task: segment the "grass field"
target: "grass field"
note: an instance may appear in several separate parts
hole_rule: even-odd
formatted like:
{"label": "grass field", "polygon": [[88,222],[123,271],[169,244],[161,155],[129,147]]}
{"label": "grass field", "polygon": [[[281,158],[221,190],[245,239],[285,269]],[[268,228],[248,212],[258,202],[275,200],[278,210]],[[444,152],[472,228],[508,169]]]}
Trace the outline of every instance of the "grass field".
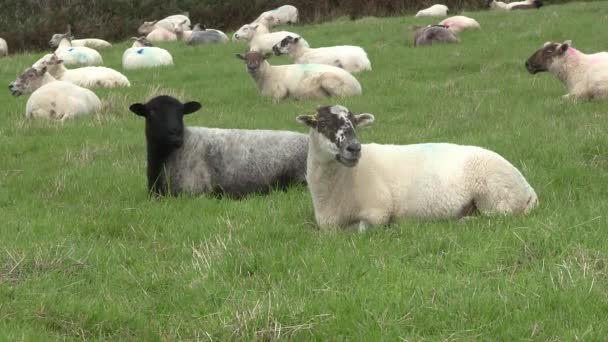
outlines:
{"label": "grass field", "polygon": [[[413,49],[405,31],[409,25],[431,23],[431,19],[405,18],[342,20],[320,25],[290,27],[316,46],[351,44],[365,47],[373,64],[373,71],[358,75],[365,94],[356,98],[274,102],[259,96],[236,53],[244,51],[245,45],[191,48],[178,43],[166,45],[177,63],[174,68],[127,72],[132,88],[96,91],[107,106],[101,115],[60,123],[24,120],[26,97],[12,98],[6,88],[0,95],[2,105],[0,131],[0,340],[254,340],[293,339],[297,340],[434,341],[606,340],[608,332],[608,102],[576,103],[561,98],[566,89],[551,74],[528,75],[523,62],[546,41],[573,40],[575,46],[586,53],[607,50],[608,1],[544,7],[538,11],[511,13],[471,12],[484,29],[461,34],[461,45]],[[294,121],[297,114],[311,113],[317,105],[340,103],[354,111],[375,113],[375,125],[360,132],[362,142],[396,143],[449,142],[482,146],[502,154],[522,171],[539,195],[540,207],[526,217],[480,217],[464,223],[408,221],[362,234],[318,231],[315,224],[310,196],[305,187],[239,200],[185,197],[150,200],[146,191],[144,121],[129,112],[127,106],[165,92],[203,103],[203,110],[186,118],[187,125],[234,128],[267,128],[306,131]],[[0,78],[5,86],[42,55],[37,53],[0,59]],[[102,53],[107,66],[121,70],[120,59],[127,42]],[[273,57],[271,64],[287,63],[287,58]]]}

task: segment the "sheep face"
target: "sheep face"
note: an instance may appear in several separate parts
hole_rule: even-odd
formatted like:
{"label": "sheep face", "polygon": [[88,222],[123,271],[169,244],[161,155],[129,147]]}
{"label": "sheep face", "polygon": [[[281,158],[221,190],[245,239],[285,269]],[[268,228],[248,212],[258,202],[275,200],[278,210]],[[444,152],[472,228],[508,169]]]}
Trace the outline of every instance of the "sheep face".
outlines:
{"label": "sheep face", "polygon": [[158,96],[145,104],[137,103],[131,105],[130,110],[137,115],[146,118],[146,127],[145,129],[147,142],[159,145],[169,148],[180,148],[183,144],[183,138],[184,129],[183,116],[197,111],[201,108],[201,104],[197,102],[188,102],[183,104],[178,100],[169,96]]}
{"label": "sheep face", "polygon": [[562,44],[550,42],[545,43],[543,47],[535,52],[530,58],[526,61],[525,66],[529,73],[534,74],[547,71],[553,62],[557,59],[561,58],[567,51],[571,45],[571,41],[567,41]]}
{"label": "sheep face", "polygon": [[130,39],[134,40],[132,47],[148,47],[155,46],[144,36],[140,36],[142,37],[133,37]]}
{"label": "sheep face", "polygon": [[47,70],[45,66],[39,69],[33,68],[28,69],[14,81],[8,87],[10,91],[13,96],[19,96],[26,93],[31,93],[37,89],[42,85],[42,79]]}
{"label": "sheep face", "polygon": [[149,22],[145,21],[138,29],[138,33],[141,35],[146,35],[150,33],[156,28],[155,25],[158,21],[159,20],[157,20]]}
{"label": "sheep face", "polygon": [[349,109],[339,105],[319,107],[315,115],[299,115],[296,120],[312,129],[311,142],[315,140],[320,148],[319,153],[323,154],[323,158],[329,160],[336,160],[345,166],[350,167],[354,167],[358,162],[361,156],[361,145],[356,134],[355,128],[365,126],[371,124],[374,120],[374,116],[368,113],[364,113],[356,115],[349,111]]}
{"label": "sheep face", "polygon": [[292,46],[296,45],[299,41],[301,37],[295,37],[287,36],[278,43],[274,45],[272,49],[275,55],[280,56],[278,55],[287,54],[291,52]]}
{"label": "sheep face", "polygon": [[248,72],[253,74],[258,72],[266,59],[272,55],[269,53],[264,55],[259,52],[255,51],[250,51],[245,54],[237,54],[236,57],[245,61]]}
{"label": "sheep face", "polygon": [[57,48],[63,39],[68,39],[70,42],[73,38],[73,37],[69,31],[68,33],[62,34],[54,34],[49,42],[48,42],[50,47],[55,48]]}
{"label": "sheep face", "polygon": [[252,39],[259,24],[246,24],[241,27],[238,31],[234,33],[233,38],[236,40],[244,40],[248,41]]}

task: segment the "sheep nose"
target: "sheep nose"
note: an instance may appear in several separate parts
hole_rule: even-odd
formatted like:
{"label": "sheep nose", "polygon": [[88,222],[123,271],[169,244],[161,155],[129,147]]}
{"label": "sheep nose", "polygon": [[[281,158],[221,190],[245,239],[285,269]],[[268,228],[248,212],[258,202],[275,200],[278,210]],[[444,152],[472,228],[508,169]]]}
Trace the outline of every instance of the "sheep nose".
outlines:
{"label": "sheep nose", "polygon": [[353,153],[357,153],[361,151],[361,144],[358,142],[354,142],[356,143],[349,144],[346,149],[349,152]]}

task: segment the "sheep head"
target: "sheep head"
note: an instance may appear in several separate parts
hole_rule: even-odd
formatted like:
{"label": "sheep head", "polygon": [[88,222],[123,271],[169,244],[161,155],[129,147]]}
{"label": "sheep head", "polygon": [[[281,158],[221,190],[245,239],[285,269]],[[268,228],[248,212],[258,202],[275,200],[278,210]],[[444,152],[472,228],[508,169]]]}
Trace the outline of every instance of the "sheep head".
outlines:
{"label": "sheep head", "polygon": [[243,40],[248,41],[252,39],[259,25],[260,24],[247,24],[242,26],[239,30],[235,32],[233,36],[234,40]]}
{"label": "sheep head", "polygon": [[138,33],[141,35],[146,35],[152,32],[156,27],[155,25],[159,21],[157,20],[154,21],[144,21],[144,22],[138,29]]}
{"label": "sheep head", "polygon": [[8,88],[13,96],[19,96],[26,93],[31,93],[37,89],[42,85],[42,81],[43,77],[47,71],[46,66],[43,66],[39,69],[32,67],[28,69],[14,81],[10,83]]}
{"label": "sheep head", "polygon": [[200,102],[187,102],[182,104],[179,100],[169,96],[164,95],[153,98],[145,104],[139,103],[132,104],[129,108],[136,115],[144,117],[146,121],[146,137],[148,141],[159,145],[171,148],[177,148],[182,146],[184,129],[183,116],[198,111],[201,107]]}
{"label": "sheep head", "polygon": [[275,55],[277,55],[277,56],[290,53],[293,46],[297,45],[300,40],[300,37],[294,37],[288,36],[284,38],[280,42],[274,45],[272,49]]}
{"label": "sheep head", "polygon": [[140,37],[131,37],[131,40],[134,40],[132,47],[148,47],[155,46],[145,37],[147,36],[142,36]]}
{"label": "sheep head", "polygon": [[60,44],[63,39],[66,39],[71,42],[71,41],[74,37],[71,34],[71,32],[68,32],[64,34],[54,34],[50,40],[49,41],[49,46],[53,48],[57,48]]}
{"label": "sheep head", "polygon": [[534,74],[542,72],[548,71],[551,64],[562,57],[567,51],[571,47],[572,43],[570,40],[568,40],[561,44],[560,43],[546,42],[543,47],[539,49],[526,61],[525,66],[529,73]]}
{"label": "sheep head", "polygon": [[265,60],[272,56],[271,52],[264,55],[262,53],[255,51],[250,51],[245,54],[236,54],[236,57],[240,59],[245,61],[247,68],[248,73],[255,73],[259,71]]}
{"label": "sheep head", "polygon": [[301,115],[296,118],[297,121],[311,128],[311,143],[318,148],[317,153],[323,159],[328,160],[336,160],[345,166],[350,167],[354,167],[358,162],[361,156],[361,145],[356,134],[356,128],[370,125],[374,120],[374,116],[368,113],[354,114],[347,108],[339,105],[319,107],[314,115]]}

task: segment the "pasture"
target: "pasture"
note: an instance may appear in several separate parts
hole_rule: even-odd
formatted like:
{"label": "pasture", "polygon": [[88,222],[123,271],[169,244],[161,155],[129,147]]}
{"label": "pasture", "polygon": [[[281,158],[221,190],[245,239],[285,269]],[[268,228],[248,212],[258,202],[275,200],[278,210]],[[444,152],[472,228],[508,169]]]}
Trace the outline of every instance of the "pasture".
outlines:
{"label": "pasture", "polygon": [[[579,2],[514,13],[465,12],[480,22],[482,30],[462,32],[459,44],[412,49],[408,26],[433,23],[434,19],[409,17],[341,19],[326,24],[287,27],[305,37],[313,47],[348,44],[365,47],[374,71],[356,75],[363,87],[363,97],[279,102],[260,97],[242,62],[234,57],[247,47],[243,44],[191,47],[179,42],[161,45],[172,52],[176,67],[123,72],[119,61],[128,43],[118,43],[110,50],[101,50],[106,65],[122,72],[131,80],[131,88],[95,90],[106,106],[101,114],[60,123],[23,118],[27,96],[12,98],[6,85],[43,54],[39,52],[0,59],[0,78],[5,86],[0,95],[0,237],[0,339],[5,340],[279,340],[458,341],[485,340],[603,340],[608,334],[608,102],[575,102],[560,98],[567,91],[552,74],[528,75],[523,62],[546,41],[572,40],[575,47],[587,53],[607,50],[608,2]],[[310,196],[305,186],[239,200],[188,196],[151,200],[146,191],[144,121],[127,110],[129,105],[163,93],[203,103],[203,109],[185,118],[187,126],[304,130],[295,120],[296,115],[313,112],[318,105],[343,104],[355,112],[372,112],[377,122],[359,132],[360,141],[396,144],[443,142],[477,145],[498,152],[520,169],[539,195],[540,206],[526,217],[479,217],[463,222],[407,220],[362,234],[317,230]],[[288,64],[288,57],[272,57],[270,64]]]}

